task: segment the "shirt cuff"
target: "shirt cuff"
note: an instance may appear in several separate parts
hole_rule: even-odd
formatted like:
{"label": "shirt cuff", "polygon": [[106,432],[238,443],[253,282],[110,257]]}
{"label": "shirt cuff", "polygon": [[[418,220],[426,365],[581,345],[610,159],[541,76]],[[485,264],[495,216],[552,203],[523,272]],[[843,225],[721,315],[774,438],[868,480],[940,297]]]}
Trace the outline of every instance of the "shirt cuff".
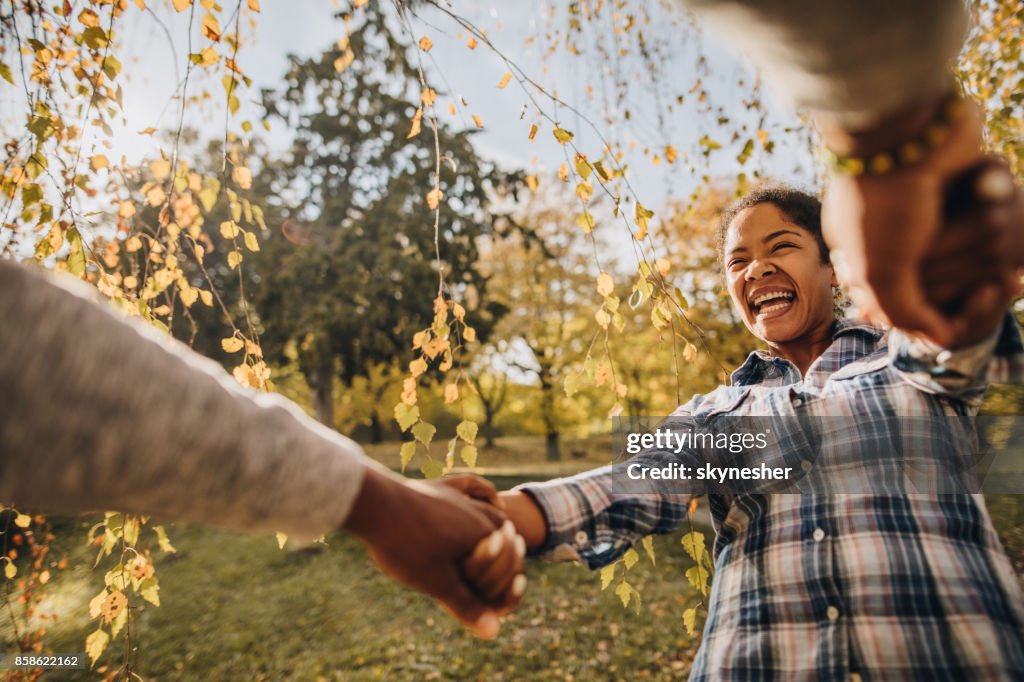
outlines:
{"label": "shirt cuff", "polygon": [[889,340],[889,354],[894,366],[901,371],[927,379],[941,381],[946,388],[967,387],[987,377],[987,369],[993,358],[993,354],[1005,322],[1001,322],[994,332],[976,344],[955,350],[948,350],[927,339],[910,336],[897,329],[890,330]]}
{"label": "shirt cuff", "polygon": [[600,486],[584,486],[581,482],[569,479],[557,479],[552,481],[524,484],[514,488],[527,494],[535,501],[545,518],[547,527],[547,535],[543,544],[531,551],[531,556],[543,556],[558,560],[578,560],[582,554],[588,552],[597,538],[596,517],[607,504],[608,500],[594,499],[600,496]]}

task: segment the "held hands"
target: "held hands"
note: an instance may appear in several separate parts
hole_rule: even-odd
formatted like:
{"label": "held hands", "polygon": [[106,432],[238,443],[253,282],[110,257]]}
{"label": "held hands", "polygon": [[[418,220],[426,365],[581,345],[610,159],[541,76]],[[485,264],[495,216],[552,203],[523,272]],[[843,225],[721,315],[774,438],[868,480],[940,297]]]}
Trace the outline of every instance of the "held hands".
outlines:
{"label": "held hands", "polygon": [[[993,331],[1017,289],[1017,269],[1024,264],[1024,216],[1020,196],[1005,165],[981,156],[981,116],[976,106],[969,104],[951,127],[949,137],[920,162],[880,175],[839,175],[830,184],[823,202],[823,228],[837,273],[864,317],[877,324],[888,324],[924,336],[949,349],[977,342]],[[863,154],[891,146],[903,127],[919,125],[921,116],[907,111],[895,120],[884,122],[875,130],[851,135],[822,126],[830,145],[844,152]]]}
{"label": "held hands", "polygon": [[[525,548],[498,507],[495,489],[482,479],[458,483],[453,478],[443,482],[409,481],[382,469],[368,467],[359,496],[343,527],[367,544],[372,559],[384,573],[395,580],[433,597],[454,617],[479,637],[489,639],[496,636],[500,627],[498,617],[517,604],[526,585],[522,567]],[[475,578],[472,582],[466,578],[470,569]]]}

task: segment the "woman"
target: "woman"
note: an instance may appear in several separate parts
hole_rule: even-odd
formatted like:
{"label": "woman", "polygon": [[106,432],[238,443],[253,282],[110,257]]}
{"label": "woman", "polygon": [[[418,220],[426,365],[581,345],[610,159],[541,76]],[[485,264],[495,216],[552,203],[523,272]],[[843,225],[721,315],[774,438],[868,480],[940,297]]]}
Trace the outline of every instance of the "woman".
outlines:
{"label": "woman", "polygon": [[[835,495],[711,494],[709,503],[717,532],[715,547],[716,572],[702,645],[690,676],[695,680],[1024,680],[1024,600],[1014,572],[999,543],[980,495],[880,495],[861,492]],[[727,385],[692,399],[674,414],[694,418],[759,416],[845,418],[847,451],[857,453],[862,443],[892,437],[894,417],[975,415],[987,383],[1022,353],[1016,325],[994,317],[962,337],[963,350],[941,353],[924,343],[850,319],[835,318],[832,291],[837,284],[820,228],[820,202],[806,193],[778,186],[757,190],[726,210],[722,219],[719,244],[731,300],[747,328],[770,349],[752,352]],[[609,467],[565,479],[526,485],[501,496],[506,510],[534,554],[568,545],[594,569],[611,562],[647,534],[671,532],[685,522],[688,499],[675,495],[613,494]],[[912,433],[925,449],[947,445],[941,435]]]}

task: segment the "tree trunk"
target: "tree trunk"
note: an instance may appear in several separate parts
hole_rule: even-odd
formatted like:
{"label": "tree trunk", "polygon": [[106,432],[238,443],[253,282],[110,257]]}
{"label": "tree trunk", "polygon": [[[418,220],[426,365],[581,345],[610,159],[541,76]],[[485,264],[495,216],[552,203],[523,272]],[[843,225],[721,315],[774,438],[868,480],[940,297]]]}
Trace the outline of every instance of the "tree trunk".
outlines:
{"label": "tree trunk", "polygon": [[370,425],[371,429],[371,443],[378,444],[383,442],[383,430],[381,421],[375,409],[371,415],[371,421]]}
{"label": "tree trunk", "polygon": [[552,431],[550,429],[546,435],[546,443],[547,461],[560,461],[559,433],[557,430]]}
{"label": "tree trunk", "polygon": [[334,425],[333,384],[334,375],[332,358],[328,355],[320,361],[316,376],[315,407],[318,421],[333,429]]}
{"label": "tree trunk", "polygon": [[546,429],[546,457],[548,461],[559,461],[560,457],[558,424],[555,412],[555,397],[554,393],[555,387],[550,367],[541,362],[541,370],[539,374],[542,393],[541,410]]}

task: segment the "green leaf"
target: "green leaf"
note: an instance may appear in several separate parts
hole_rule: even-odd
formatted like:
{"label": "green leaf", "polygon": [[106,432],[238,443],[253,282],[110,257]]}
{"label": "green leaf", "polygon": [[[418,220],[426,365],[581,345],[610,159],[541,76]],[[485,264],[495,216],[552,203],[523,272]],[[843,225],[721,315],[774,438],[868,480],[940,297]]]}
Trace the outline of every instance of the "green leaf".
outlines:
{"label": "green leaf", "polygon": [[633,549],[628,549],[623,558],[625,566],[627,570],[632,568],[639,560],[639,554]]}
{"label": "green leaf", "polygon": [[121,71],[122,66],[118,59],[112,55],[107,55],[103,60],[103,64],[102,68],[104,72],[110,80],[114,80]]}
{"label": "green leaf", "polygon": [[101,27],[96,26],[85,29],[82,34],[82,38],[86,45],[93,49],[100,49],[106,47],[109,41],[107,34]]}
{"label": "green leaf", "polygon": [[614,580],[615,574],[616,564],[612,563],[602,568],[600,572],[601,588],[603,590],[607,589]]}
{"label": "green leaf", "polygon": [[86,266],[86,259],[80,234],[76,228],[73,227],[68,229],[66,236],[70,249],[67,260],[68,271],[72,274],[79,277],[85,272]]}
{"label": "green leaf", "polygon": [[111,623],[111,636],[116,637],[127,622],[128,619],[129,609],[125,608],[120,611],[120,612]]}
{"label": "green leaf", "polygon": [[418,421],[420,415],[418,406],[413,405],[411,406],[404,403],[400,403],[395,406],[394,413],[395,418],[403,432],[408,430],[412,425]]}
{"label": "green leaf", "polygon": [[427,479],[438,479],[444,474],[444,468],[441,462],[437,460],[430,460],[421,467],[421,471]]}
{"label": "green leaf", "polygon": [[25,208],[29,207],[42,200],[43,196],[42,187],[37,183],[31,183],[23,187],[21,193],[22,203]]}
{"label": "green leaf", "polygon": [[466,465],[471,468],[475,469],[478,455],[478,451],[476,447],[468,445],[461,450],[461,456]]}
{"label": "green leaf", "polygon": [[683,614],[683,623],[688,635],[693,636],[697,634],[696,626],[697,616],[697,609],[694,607],[685,610]]}
{"label": "green leaf", "polygon": [[685,576],[692,586],[701,592],[706,597],[709,593],[709,585],[710,573],[706,568],[699,566],[694,566],[687,570]]}
{"label": "green leaf", "polygon": [[686,552],[695,562],[699,561],[702,555],[706,552],[705,539],[704,534],[698,531],[692,531],[682,537],[681,544]]}
{"label": "green leaf", "polygon": [[421,421],[414,426],[411,432],[415,439],[421,442],[428,448],[436,432],[436,428],[431,424]]}
{"label": "green leaf", "polygon": [[139,519],[137,517],[129,516],[125,518],[123,529],[123,534],[124,542],[130,546],[135,546],[138,542],[140,527]]}
{"label": "green leaf", "polygon": [[462,421],[457,427],[456,432],[458,436],[468,443],[472,444],[477,436],[478,428],[476,423],[466,420],[468,421]]}
{"label": "green leaf", "polygon": [[140,588],[140,594],[144,600],[158,607],[160,606],[159,589],[159,585],[156,577],[152,576],[142,581]]}
{"label": "green leaf", "polygon": [[571,141],[574,137],[573,133],[562,128],[556,125],[554,128],[553,133],[556,140],[561,144],[565,144]]}
{"label": "green leaf", "polygon": [[0,63],[0,77],[7,81],[13,85],[15,84],[13,78],[12,73],[9,67],[5,63]]}
{"label": "green leaf", "polygon": [[414,456],[416,449],[416,441],[410,441],[402,444],[400,451],[401,465],[401,470],[404,472],[407,466]]}
{"label": "green leaf", "polygon": [[99,629],[87,637],[85,645],[86,652],[89,656],[94,666],[106,648],[110,638],[108,634],[101,629]]}
{"label": "green leaf", "polygon": [[586,159],[580,158],[576,162],[575,167],[582,180],[587,180],[592,171],[592,166]]}
{"label": "green leaf", "polygon": [[566,376],[564,382],[564,387],[565,393],[568,398],[571,398],[579,391],[580,375],[573,373]]}

